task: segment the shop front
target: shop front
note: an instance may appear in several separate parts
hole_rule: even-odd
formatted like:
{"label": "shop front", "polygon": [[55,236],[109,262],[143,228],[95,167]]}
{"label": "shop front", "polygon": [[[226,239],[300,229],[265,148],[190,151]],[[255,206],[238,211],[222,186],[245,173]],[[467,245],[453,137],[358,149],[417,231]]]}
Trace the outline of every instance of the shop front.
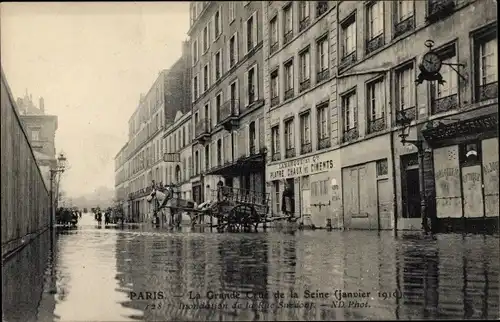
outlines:
{"label": "shop front", "polygon": [[499,208],[498,131],[498,111],[492,113],[460,119],[450,123],[427,128],[422,133],[426,140],[433,147],[433,153],[435,192],[436,227],[437,231],[478,230],[498,230]]}
{"label": "shop front", "polygon": [[300,217],[300,222],[307,226],[319,228],[322,227],[343,228],[342,215],[342,203],[340,161],[340,155],[339,150],[335,150],[279,163],[268,165],[266,169],[266,182],[271,191],[271,212],[275,215],[281,215],[281,195],[284,189],[286,182],[292,190],[295,197],[295,215]]}

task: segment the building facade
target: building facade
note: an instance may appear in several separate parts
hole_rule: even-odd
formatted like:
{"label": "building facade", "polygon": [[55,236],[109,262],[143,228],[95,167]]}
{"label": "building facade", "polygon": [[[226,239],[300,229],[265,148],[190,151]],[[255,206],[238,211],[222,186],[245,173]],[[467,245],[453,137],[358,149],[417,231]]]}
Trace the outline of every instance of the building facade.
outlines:
{"label": "building facade", "polygon": [[[265,31],[269,38],[276,33],[265,49],[277,42],[275,56],[268,51],[264,55],[271,55],[265,75],[269,80],[269,92],[266,96],[270,109],[266,124],[272,155],[267,168],[267,181],[271,182],[274,210],[279,211],[281,184],[277,181],[292,178],[302,192],[308,183],[295,178],[311,172],[312,161],[319,161],[324,181],[309,179],[311,219],[316,226],[314,209],[322,208],[334,227],[350,229],[422,229],[421,201],[425,200],[426,212],[437,229],[457,222],[462,224],[472,220],[498,222],[498,105],[496,15],[496,1],[446,0],[421,1],[339,1],[328,19],[334,23],[327,30],[337,36],[330,37],[331,71],[334,75],[329,89],[331,108],[327,116],[333,154],[329,159],[291,157],[300,152],[294,142],[307,142],[307,117],[300,118],[301,108],[307,113],[307,106],[322,98],[320,89],[314,89],[317,94],[291,108],[281,108],[294,105],[282,100],[294,101],[305,79],[301,67],[295,70],[299,73],[298,81],[292,83],[294,61],[308,61],[300,55],[308,46],[302,42],[288,53],[283,53],[283,43],[290,37],[290,44],[285,49],[292,48],[297,40],[286,34],[305,28],[304,34],[310,32],[303,24],[305,8],[318,4],[288,3],[270,3],[269,7],[278,6],[277,27],[273,27],[274,12],[268,8]],[[440,73],[446,82],[441,85],[431,81],[415,82],[422,76],[418,68],[424,54],[430,50],[426,46],[427,39],[433,41],[435,51],[443,62]],[[422,149],[401,141],[403,119],[411,120],[407,139],[420,140]],[[312,136],[323,131],[313,116],[310,121],[319,128],[310,135],[313,150],[322,143]],[[296,209],[307,215],[307,202],[296,194]],[[323,35],[319,32],[303,39],[310,40]],[[297,126],[295,119],[299,119],[305,126]],[[312,70],[317,69],[310,55]],[[318,216],[321,227],[325,218]],[[297,10],[296,16],[286,10]],[[325,194],[325,199],[312,197]],[[278,81],[274,80],[277,69]],[[280,162],[283,157],[289,162]],[[331,159],[333,169],[329,169]]]}
{"label": "building facade", "polygon": [[31,93],[29,96],[27,92],[23,98],[17,98],[17,106],[19,114],[23,124],[26,128],[36,160],[44,179],[47,189],[50,189],[50,170],[56,166],[55,134],[58,126],[58,116],[45,114],[44,98],[40,97],[38,107],[34,104]]}
{"label": "building facade", "polygon": [[264,54],[267,60],[264,71],[266,108],[266,134],[268,145],[268,163],[266,169],[266,183],[272,199],[271,212],[277,215],[281,213],[281,195],[286,183],[292,189],[295,197],[295,216],[302,216],[304,224],[323,228],[327,223],[327,219],[332,219],[335,226],[340,226],[341,197],[337,196],[338,190],[332,190],[331,183],[340,184],[340,157],[338,148],[338,134],[336,80],[337,13],[336,2],[328,1],[280,1],[265,3],[265,22]]}
{"label": "building facade", "polygon": [[184,114],[180,111],[178,111],[173,123],[166,128],[163,136],[166,143],[167,149],[164,159],[166,170],[166,183],[173,186],[176,197],[188,200],[192,200],[192,195],[191,178],[193,171],[191,166],[192,162],[192,151],[191,138],[192,129],[191,110]]}
{"label": "building facade", "polygon": [[194,2],[190,3],[191,25],[189,32],[192,63],[192,87],[193,159],[193,175],[191,179],[194,202],[200,203],[212,199],[211,190],[220,182],[228,186],[256,191],[264,193],[265,162],[264,158],[265,146],[263,105],[264,107],[263,58],[263,2]]}

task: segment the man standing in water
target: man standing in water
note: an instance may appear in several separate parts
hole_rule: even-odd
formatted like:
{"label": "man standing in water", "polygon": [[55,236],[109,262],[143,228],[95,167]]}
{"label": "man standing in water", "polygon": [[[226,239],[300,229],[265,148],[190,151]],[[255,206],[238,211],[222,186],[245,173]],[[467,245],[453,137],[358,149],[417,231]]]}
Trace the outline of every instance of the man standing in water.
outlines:
{"label": "man standing in water", "polygon": [[282,195],[282,206],[281,208],[282,212],[285,216],[289,216],[291,221],[294,216],[295,211],[294,207],[295,205],[293,191],[288,182],[285,181],[285,188]]}

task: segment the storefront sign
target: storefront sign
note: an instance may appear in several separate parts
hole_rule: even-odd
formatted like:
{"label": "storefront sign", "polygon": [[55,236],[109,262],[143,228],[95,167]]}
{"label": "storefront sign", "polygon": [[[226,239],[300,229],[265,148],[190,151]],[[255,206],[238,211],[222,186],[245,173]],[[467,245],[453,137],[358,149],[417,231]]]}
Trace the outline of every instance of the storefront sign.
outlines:
{"label": "storefront sign", "polygon": [[335,163],[333,159],[324,159],[319,156],[314,156],[290,161],[286,161],[279,164],[275,166],[267,167],[271,169],[269,172],[269,180],[273,181],[287,178],[292,177],[297,177],[319,173],[331,170],[335,167]]}

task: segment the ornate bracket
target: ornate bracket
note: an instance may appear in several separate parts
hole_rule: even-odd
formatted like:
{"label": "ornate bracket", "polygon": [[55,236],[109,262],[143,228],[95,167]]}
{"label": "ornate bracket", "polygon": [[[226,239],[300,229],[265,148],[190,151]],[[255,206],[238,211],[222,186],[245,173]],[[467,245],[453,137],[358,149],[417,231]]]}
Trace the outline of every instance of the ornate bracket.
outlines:
{"label": "ornate bracket", "polygon": [[321,212],[321,207],[324,206],[329,206],[331,205],[331,201],[329,199],[328,204],[324,203],[311,204],[311,206],[315,207],[319,207],[318,208]]}

